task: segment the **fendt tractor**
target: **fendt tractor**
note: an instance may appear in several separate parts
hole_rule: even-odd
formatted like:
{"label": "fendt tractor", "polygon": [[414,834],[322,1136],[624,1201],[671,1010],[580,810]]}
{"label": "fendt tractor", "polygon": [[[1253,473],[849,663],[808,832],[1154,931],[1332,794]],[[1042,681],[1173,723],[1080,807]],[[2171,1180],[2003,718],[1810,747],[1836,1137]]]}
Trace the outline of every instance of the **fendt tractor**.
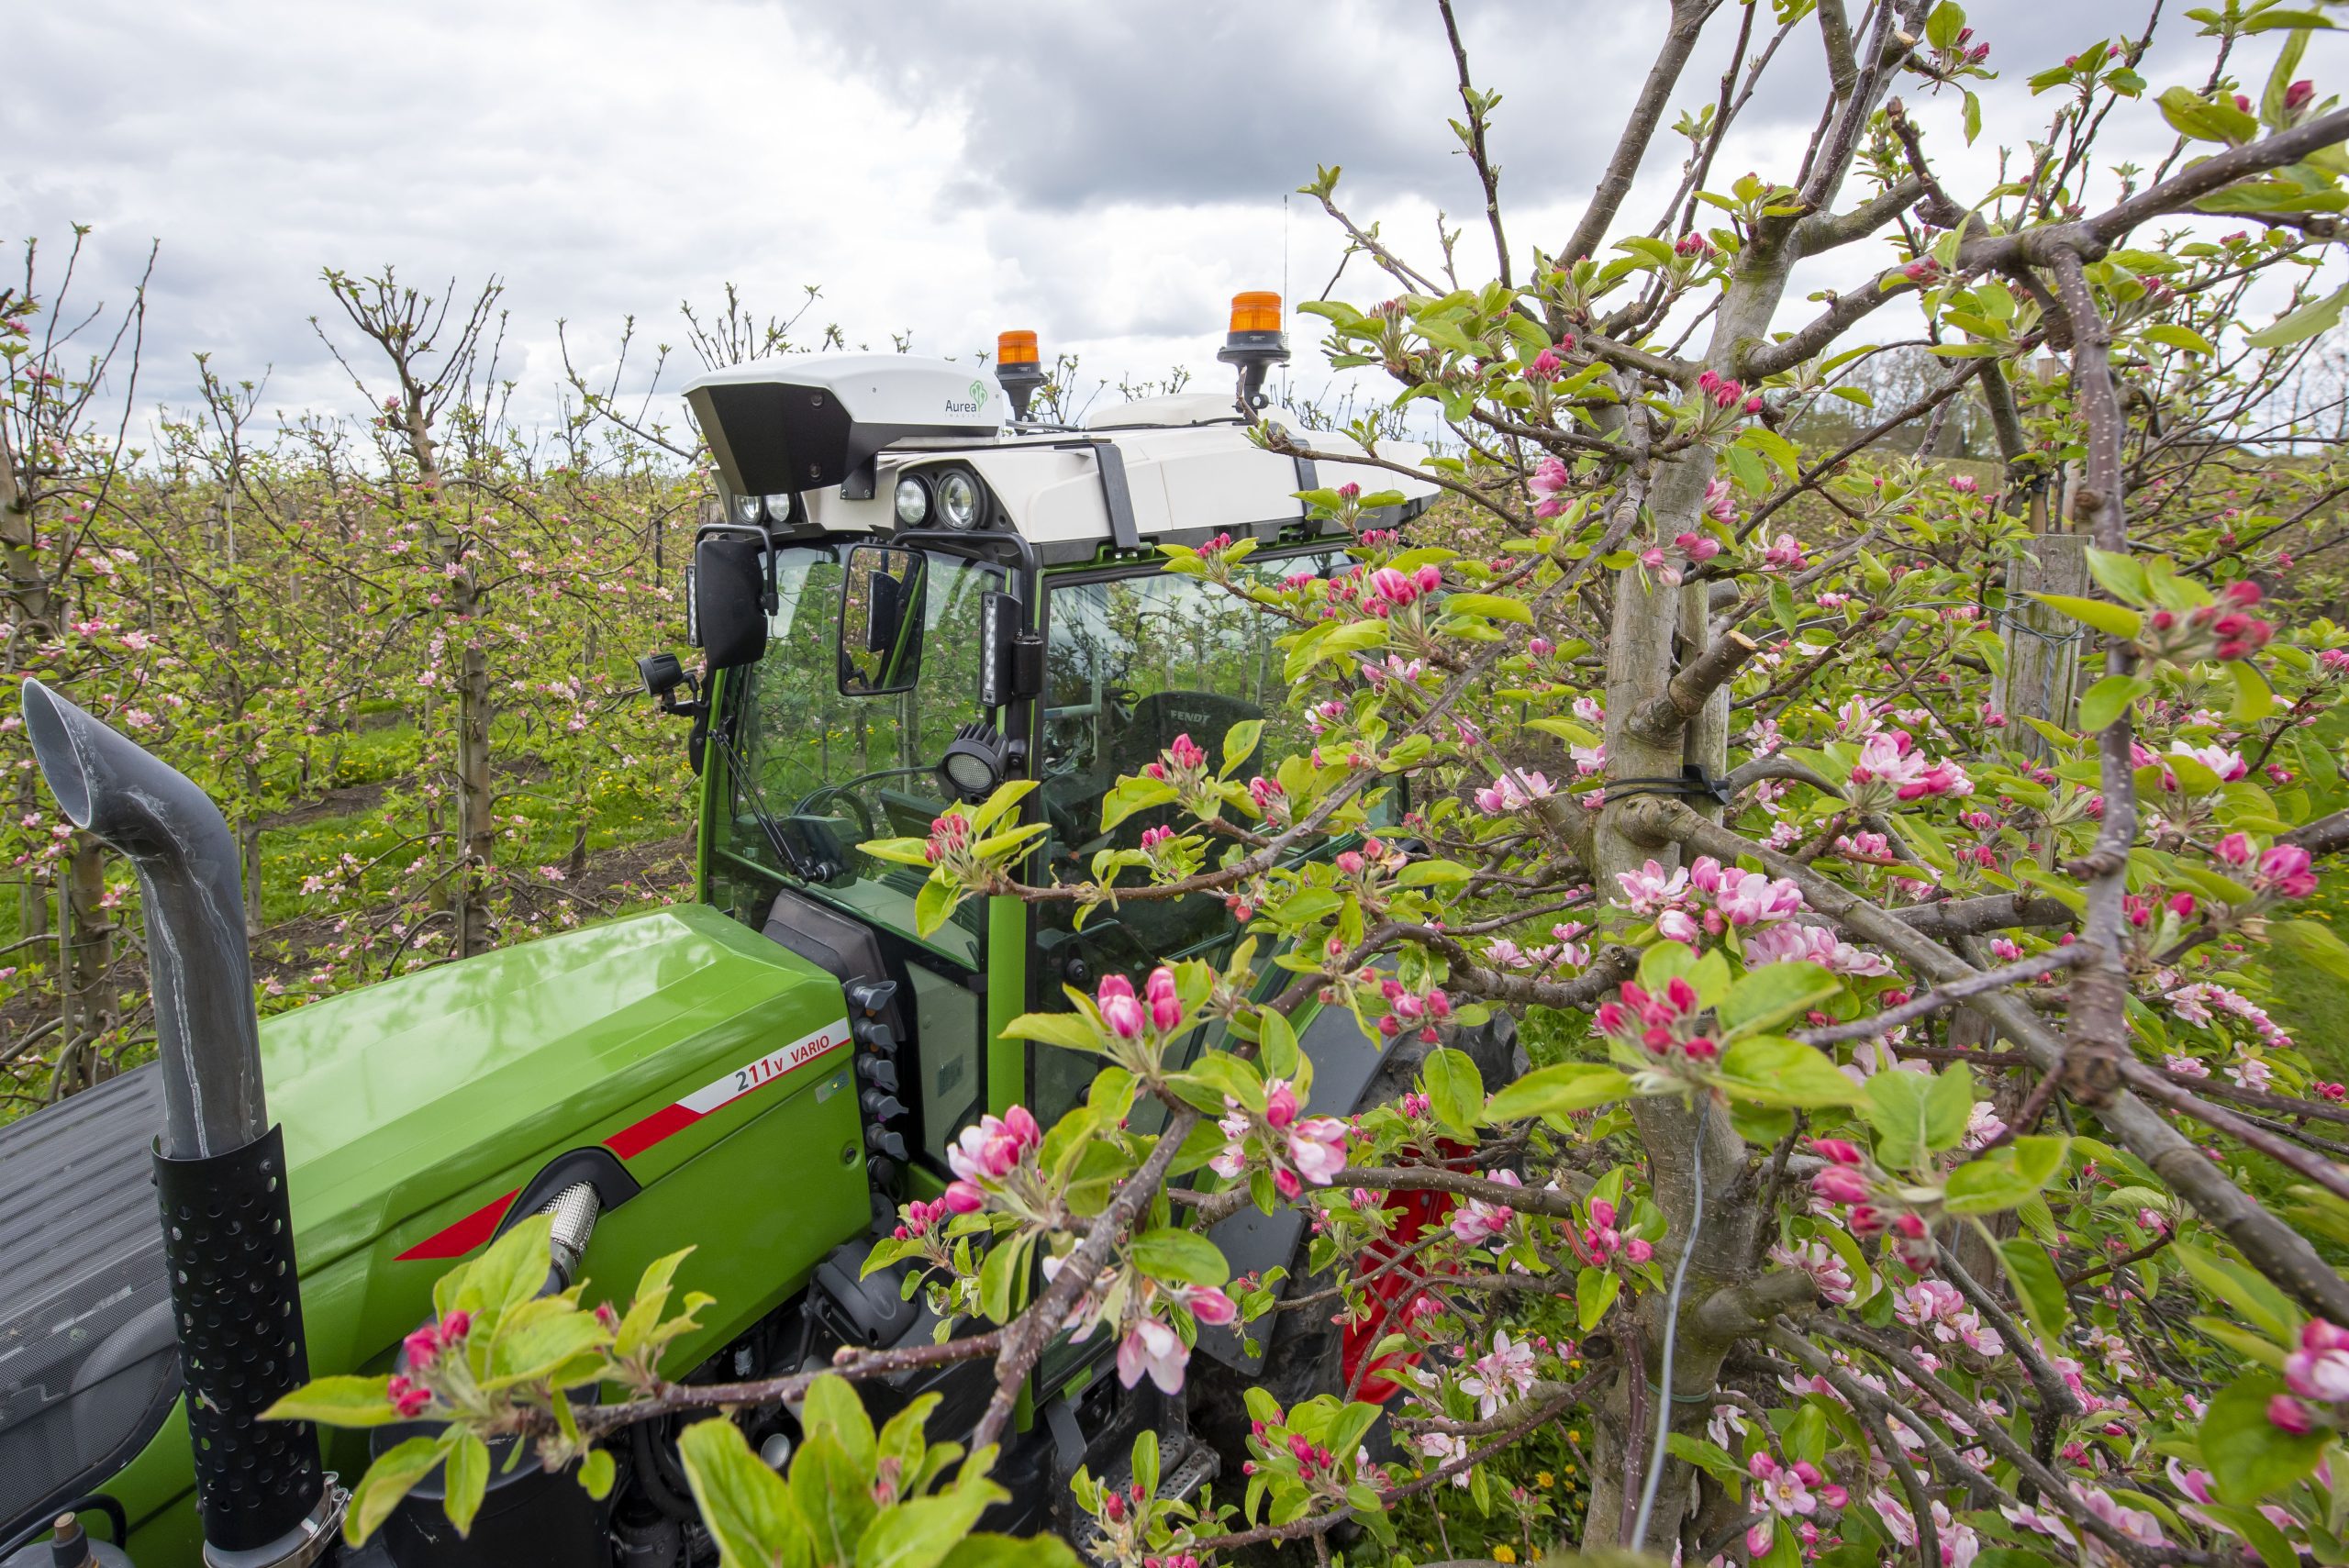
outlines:
{"label": "fendt tractor", "polygon": [[[1262,718],[1268,755],[1298,739],[1269,623],[1217,588],[1163,571],[1162,543],[1249,538],[1275,574],[1341,569],[1348,539],[1298,496],[1350,482],[1402,495],[1379,526],[1423,510],[1436,487],[1374,466],[1283,456],[1254,438],[1266,368],[1287,358],[1276,295],[1241,295],[1221,358],[1237,367],[1238,395],[1153,396],[1067,425],[1028,417],[1041,375],[1033,333],[1005,334],[990,384],[963,364],[898,355],[792,355],[709,373],[685,390],[721,484],[702,509],[687,598],[699,673],[660,652],[640,662],[650,695],[689,722],[700,826],[693,900],[407,974],[257,1023],[234,844],[217,808],[191,781],[33,681],[22,710],[40,770],[67,816],[134,862],[143,892],[159,1059],[0,1129],[0,1563],[197,1568],[495,1568],[713,1563],[667,1423],[641,1422],[614,1440],[619,1480],[605,1501],[526,1459],[497,1472],[468,1536],[458,1536],[428,1483],[360,1549],[342,1540],[347,1488],[384,1433],[324,1432],[258,1414],[316,1374],[389,1372],[441,1275],[528,1216],[554,1215],[553,1277],[618,1295],[655,1258],[691,1246],[678,1283],[717,1299],[663,1368],[688,1380],[763,1378],[829,1363],[839,1349],[927,1342],[937,1321],[895,1272],[863,1267],[902,1201],[942,1192],[950,1140],[981,1114],[1024,1103],[1048,1126],[1085,1095],[1091,1060],[1005,1038],[1005,1024],[1108,973],[1226,952],[1241,933],[1219,899],[1130,903],[1075,927],[1068,904],[976,898],[926,938],[914,918],[921,873],[860,851],[1024,777],[1026,821],[1046,826],[1026,879],[1044,882],[1150,826],[1148,812],[1101,831],[1105,792],[1186,734],[1213,748],[1238,719]],[[986,1528],[1073,1529],[1068,1485],[1080,1465],[1112,1473],[1145,1425],[1163,1432],[1169,1489],[1214,1473],[1210,1386],[1174,1400],[1105,1374],[1108,1336],[1042,1357],[996,1474],[1013,1493]],[[1366,1347],[1318,1315],[1287,1313],[1254,1339],[1210,1330],[1194,1385],[1264,1384],[1292,1398],[1333,1386]],[[1339,1007],[1305,1022],[1318,1106],[1340,1111],[1407,1085],[1419,1046],[1380,1048]],[[933,1434],[968,1431],[992,1393],[992,1366],[974,1362],[863,1385],[876,1414],[934,1392]],[[1245,1208],[1214,1233],[1237,1271],[1304,1267],[1298,1215]],[[796,1436],[790,1407],[742,1412],[751,1446],[780,1465]],[[1471,1049],[1512,1051],[1499,1030]]]}

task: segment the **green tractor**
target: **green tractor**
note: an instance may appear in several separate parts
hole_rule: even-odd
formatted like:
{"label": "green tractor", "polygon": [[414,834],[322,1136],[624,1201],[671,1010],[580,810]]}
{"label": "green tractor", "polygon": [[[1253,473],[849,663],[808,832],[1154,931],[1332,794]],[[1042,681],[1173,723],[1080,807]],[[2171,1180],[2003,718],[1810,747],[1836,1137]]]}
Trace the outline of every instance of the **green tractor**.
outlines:
{"label": "green tractor", "polygon": [[[1278,455],[1251,439],[1265,367],[1286,357],[1279,332],[1236,320],[1240,396],[1153,397],[1068,427],[1027,417],[1038,375],[1031,334],[1008,334],[993,386],[953,363],[900,356],[795,356],[709,373],[686,391],[723,483],[700,521],[689,595],[697,675],[664,652],[640,662],[650,695],[690,723],[700,823],[694,901],[423,971],[256,1024],[233,845],[213,804],[184,776],[30,681],[23,708],[40,768],[69,816],[134,861],[143,890],[161,1059],[0,1130],[0,1564],[136,1562],[139,1568],[672,1564],[710,1562],[667,1426],[640,1424],[618,1445],[618,1484],[604,1502],[528,1462],[500,1472],[465,1539],[422,1487],[362,1550],[342,1543],[340,1518],[372,1436],[257,1418],[312,1375],[389,1372],[441,1274],[528,1216],[553,1214],[555,1276],[620,1291],[653,1259],[691,1245],[679,1283],[718,1302],[670,1359],[691,1378],[752,1379],[828,1363],[836,1349],[926,1341],[935,1320],[864,1258],[904,1201],[942,1192],[949,1140],[983,1113],[1026,1103],[1048,1125],[1086,1092],[1087,1060],[1004,1038],[1005,1024],[1108,973],[1226,951],[1240,932],[1218,899],[1130,904],[1075,928],[1068,906],[973,899],[927,938],[917,931],[921,873],[862,852],[863,841],[924,833],[946,805],[1027,777],[1026,821],[1045,824],[1029,881],[1145,831],[1148,812],[1101,831],[1106,792],[1186,734],[1212,748],[1238,719],[1263,719],[1269,754],[1299,738],[1268,623],[1225,594],[1163,570],[1158,544],[1251,537],[1274,574],[1341,569],[1346,538],[1311,517],[1297,493],[1353,482],[1402,492],[1390,525],[1426,506],[1431,484]],[[996,1476],[1015,1494],[990,1529],[1064,1528],[1071,1475],[1111,1470],[1144,1425],[1164,1434],[1171,1485],[1196,1485],[1217,1462],[1178,1402],[1100,1374],[1108,1343],[1061,1345],[1040,1363]],[[1340,1010],[1304,1026],[1318,1052],[1317,1104],[1341,1109],[1408,1076]],[[1337,1330],[1291,1322],[1274,1365],[1230,1329],[1204,1340],[1230,1385],[1337,1377]],[[865,1385],[876,1410],[937,1392],[936,1433],[975,1422],[992,1389],[989,1368],[967,1362]],[[1299,1218],[1243,1209],[1215,1234],[1238,1271],[1295,1264]],[[797,1429],[783,1407],[745,1415],[751,1445],[780,1465]]]}

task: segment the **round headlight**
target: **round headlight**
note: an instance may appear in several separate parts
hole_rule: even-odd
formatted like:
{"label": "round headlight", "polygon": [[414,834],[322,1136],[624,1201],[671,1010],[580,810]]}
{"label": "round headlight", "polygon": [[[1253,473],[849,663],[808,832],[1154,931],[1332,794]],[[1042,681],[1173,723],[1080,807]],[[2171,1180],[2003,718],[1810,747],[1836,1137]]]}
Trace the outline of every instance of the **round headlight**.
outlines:
{"label": "round headlight", "polygon": [[895,492],[895,513],[899,525],[907,527],[918,527],[926,520],[930,510],[930,495],[926,485],[918,478],[907,476],[899,480]]}
{"label": "round headlight", "polygon": [[755,495],[737,495],[732,499],[732,510],[734,522],[746,525],[757,525],[762,519],[762,498]]}
{"label": "round headlight", "polygon": [[941,519],[947,527],[960,530],[972,529],[979,523],[983,509],[983,495],[975,477],[967,472],[958,469],[947,471],[939,480],[939,504]]}
{"label": "round headlight", "polygon": [[792,508],[793,497],[789,493],[766,495],[763,498],[766,514],[769,521],[778,526],[789,523]]}
{"label": "round headlight", "polygon": [[950,784],[965,795],[977,796],[990,793],[996,782],[996,773],[990,759],[974,751],[951,750],[942,760],[941,766]]}

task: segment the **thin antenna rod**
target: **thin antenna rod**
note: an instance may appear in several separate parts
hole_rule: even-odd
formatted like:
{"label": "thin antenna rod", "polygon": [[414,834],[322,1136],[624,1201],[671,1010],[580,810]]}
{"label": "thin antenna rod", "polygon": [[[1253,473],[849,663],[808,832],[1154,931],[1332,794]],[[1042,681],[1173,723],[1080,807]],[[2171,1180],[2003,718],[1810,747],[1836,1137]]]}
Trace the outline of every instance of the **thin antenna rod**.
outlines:
{"label": "thin antenna rod", "polygon": [[[1285,192],[1281,198],[1282,228],[1282,253],[1281,295],[1283,313],[1282,328],[1285,331],[1291,306],[1289,292],[1289,195]],[[1291,394],[1291,371],[1288,365],[1283,364],[1283,401],[1287,402]]]}

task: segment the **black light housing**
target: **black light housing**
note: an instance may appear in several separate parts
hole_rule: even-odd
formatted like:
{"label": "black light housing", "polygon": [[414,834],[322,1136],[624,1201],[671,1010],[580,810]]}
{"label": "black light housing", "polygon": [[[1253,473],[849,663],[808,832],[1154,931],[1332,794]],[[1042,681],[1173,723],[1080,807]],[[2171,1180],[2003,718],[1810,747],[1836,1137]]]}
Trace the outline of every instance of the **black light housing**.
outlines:
{"label": "black light housing", "polygon": [[970,721],[960,727],[939,761],[936,771],[944,787],[957,798],[971,805],[985,800],[1003,780],[1012,758],[1013,748],[988,719]]}

